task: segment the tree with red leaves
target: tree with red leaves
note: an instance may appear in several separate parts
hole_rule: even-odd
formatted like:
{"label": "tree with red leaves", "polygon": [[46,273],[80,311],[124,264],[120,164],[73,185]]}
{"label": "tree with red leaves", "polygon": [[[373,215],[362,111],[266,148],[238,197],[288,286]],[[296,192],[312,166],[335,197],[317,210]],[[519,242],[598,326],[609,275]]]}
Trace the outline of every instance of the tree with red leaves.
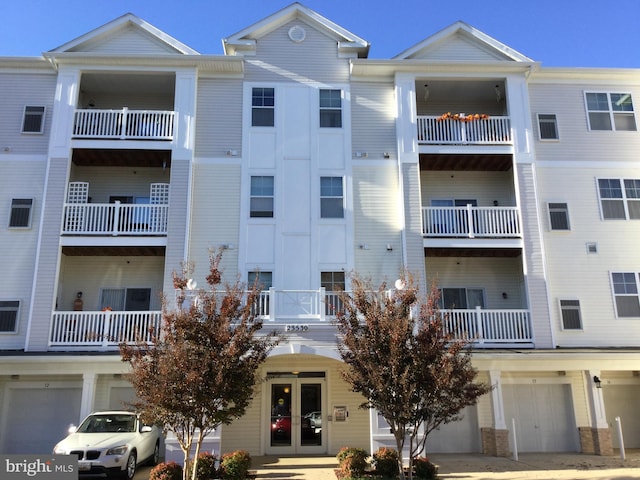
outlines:
{"label": "tree with red leaves", "polygon": [[344,307],[337,317],[336,323],[339,335],[338,350],[347,367],[341,373],[355,392],[361,393],[366,399],[361,408],[375,408],[385,419],[393,432],[399,454],[398,471],[400,478],[404,479],[402,452],[408,439],[409,479],[413,474],[413,460],[424,452],[428,435],[440,426],[461,418],[460,412],[467,406],[476,404],[479,398],[492,388],[484,383],[473,383],[478,371],[472,366],[470,344],[473,339],[456,339],[444,330],[442,315],[438,307],[439,291],[433,284],[426,298],[421,300],[417,286],[411,274],[404,274],[398,284],[401,288],[389,290],[385,283],[376,288],[367,280],[356,274],[351,278],[351,293],[342,294]]}
{"label": "tree with red leaves", "polygon": [[[191,474],[195,480],[197,461],[204,438],[222,424],[228,424],[244,414],[251,400],[258,377],[257,370],[280,340],[278,333],[259,334],[263,324],[256,316],[253,306],[260,292],[257,284],[248,287],[240,282],[222,285],[220,266],[222,250],[210,255],[210,272],[206,278],[209,290],[187,291],[192,267],[185,264],[180,274],[174,273],[177,301],[177,309],[170,309],[165,298],[163,302],[163,325],[150,344],[140,342],[134,345],[120,345],[121,358],[132,366],[128,377],[138,398],[132,405],[138,409],[146,420],[155,422],[174,433],[184,455],[184,480]],[[189,455],[195,445],[193,461]]]}

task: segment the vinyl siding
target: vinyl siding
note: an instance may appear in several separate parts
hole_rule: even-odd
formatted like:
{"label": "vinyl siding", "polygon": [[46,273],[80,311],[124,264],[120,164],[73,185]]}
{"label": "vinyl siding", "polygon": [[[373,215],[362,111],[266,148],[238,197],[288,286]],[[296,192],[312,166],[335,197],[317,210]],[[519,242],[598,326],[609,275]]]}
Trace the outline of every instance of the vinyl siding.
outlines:
{"label": "vinyl siding", "polygon": [[[257,41],[257,51],[255,57],[246,57],[245,80],[251,82],[295,82],[308,84],[318,82],[325,82],[331,84],[348,82],[349,76],[349,60],[338,58],[337,41],[314,29],[310,26],[300,21],[293,21],[274,30]],[[307,31],[306,39],[300,43],[293,43],[288,36],[288,30],[296,25],[303,27]]]}
{"label": "vinyl siding", "polygon": [[[52,74],[17,73],[13,74],[5,73],[0,75],[0,92],[2,92],[2,115],[0,115],[0,147],[9,146],[12,154],[46,154],[48,150],[49,136],[53,114],[53,103],[56,85],[56,76]],[[43,134],[21,134],[24,110],[26,105],[31,106],[45,106],[45,122]],[[2,151],[3,156],[7,155]]]}
{"label": "vinyl siding", "polygon": [[198,86],[197,112],[196,119],[196,137],[195,156],[200,157],[221,157],[226,156],[228,150],[236,150],[241,154],[242,140],[242,93],[243,89],[242,82],[238,80],[216,79],[199,79]]}
{"label": "vinyl siding", "polygon": [[92,203],[109,203],[110,196],[150,197],[150,184],[155,183],[170,183],[170,169],[135,167],[135,171],[130,167],[84,167],[72,166],[71,182],[89,182],[89,195]]}
{"label": "vinyl siding", "polygon": [[389,153],[391,158],[396,158],[397,146],[395,127],[396,117],[395,111],[396,105],[393,83],[351,83],[352,132],[352,152],[363,151],[368,152],[368,158],[382,158],[385,152]]}
{"label": "vinyl siding", "polygon": [[461,35],[455,35],[446,39],[446,42],[439,42],[418,52],[410,57],[414,59],[425,59],[433,61],[476,61],[483,62],[501,60],[506,60],[506,57],[500,55],[497,51],[482,47],[476,42]]}
{"label": "vinyl siding", "polygon": [[106,37],[98,37],[83,43],[69,50],[95,53],[100,54],[158,54],[177,53],[176,50],[134,26],[128,26],[118,30]]}
{"label": "vinyl siding", "polygon": [[91,108],[102,109],[120,109],[126,107],[131,110],[161,110],[174,111],[173,95],[129,94],[125,92],[111,93],[92,93],[89,95],[83,94],[83,98],[79,100],[78,108],[88,108],[89,101],[95,105]]}
{"label": "vinyl siding", "polygon": [[431,206],[431,200],[438,199],[476,199],[479,206],[492,206],[497,199],[499,206],[516,206],[513,184],[513,175],[511,171],[505,172],[497,172],[475,171],[471,172],[459,171],[454,172],[448,171],[430,171],[421,173],[422,206]]}

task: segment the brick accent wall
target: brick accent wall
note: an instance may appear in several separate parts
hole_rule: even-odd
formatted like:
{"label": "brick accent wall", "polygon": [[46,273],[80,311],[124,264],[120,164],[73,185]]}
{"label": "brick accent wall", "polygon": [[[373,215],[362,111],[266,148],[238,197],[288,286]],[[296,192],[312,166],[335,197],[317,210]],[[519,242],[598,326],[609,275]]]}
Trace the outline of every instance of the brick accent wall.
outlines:
{"label": "brick accent wall", "polygon": [[613,455],[613,450],[611,432],[610,428],[600,429],[588,427],[579,427],[579,431],[581,448],[581,452],[587,454],[592,454],[606,456]]}
{"label": "brick accent wall", "polygon": [[482,451],[483,454],[499,457],[506,457],[510,455],[510,451],[508,434],[508,430],[497,430],[493,428],[486,427],[481,429]]}

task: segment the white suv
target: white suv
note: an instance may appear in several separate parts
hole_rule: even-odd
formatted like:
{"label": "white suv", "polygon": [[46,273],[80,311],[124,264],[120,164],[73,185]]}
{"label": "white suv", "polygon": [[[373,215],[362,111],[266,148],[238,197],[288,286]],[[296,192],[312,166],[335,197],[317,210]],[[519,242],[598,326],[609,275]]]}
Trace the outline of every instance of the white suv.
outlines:
{"label": "white suv", "polygon": [[105,411],[93,413],[84,419],[78,428],[74,427],[69,428],[70,435],[54,446],[53,454],[78,455],[78,470],[80,474],[107,474],[112,477],[116,477],[129,480],[133,479],[137,466],[148,461],[156,464],[159,456],[161,431],[158,427],[143,424],[137,414],[125,411]]}

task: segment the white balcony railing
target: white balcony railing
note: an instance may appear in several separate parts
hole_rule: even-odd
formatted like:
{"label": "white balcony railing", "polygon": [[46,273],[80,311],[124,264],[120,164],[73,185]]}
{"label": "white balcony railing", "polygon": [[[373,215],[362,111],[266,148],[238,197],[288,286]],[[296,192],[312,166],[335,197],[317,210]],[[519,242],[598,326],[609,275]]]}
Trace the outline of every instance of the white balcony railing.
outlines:
{"label": "white balcony railing", "polygon": [[427,237],[459,237],[474,238],[478,237],[501,238],[512,238],[521,237],[521,230],[518,211],[517,207],[479,207],[469,205],[454,207],[422,207],[422,227],[423,235]]}
{"label": "white balcony railing", "polygon": [[62,234],[87,235],[167,235],[168,205],[124,204],[116,202],[107,204],[88,204],[66,203],[64,207],[64,215],[62,229]]}
{"label": "white balcony railing", "polygon": [[106,109],[76,109],[73,133],[73,138],[131,139],[162,140],[172,140],[174,129],[174,111],[130,110],[126,108],[116,110]]}
{"label": "white balcony railing", "polygon": [[533,339],[529,311],[520,309],[514,310],[497,310],[483,309],[479,307],[474,310],[462,309],[441,309],[444,319],[444,328],[458,338],[473,339],[475,344],[508,344],[531,343]]}
{"label": "white balcony railing", "polygon": [[64,312],[58,311],[53,313],[52,318],[49,343],[49,347],[84,347],[92,349],[107,349],[117,347],[120,343],[151,342],[152,336],[152,331],[158,332],[162,315],[160,311],[68,311]]}
{"label": "white balcony railing", "polygon": [[503,116],[491,117],[484,119],[478,119],[466,122],[449,118],[443,119],[437,116],[417,116],[418,143],[422,144],[483,145],[507,145],[512,144],[512,138],[509,117]]}

